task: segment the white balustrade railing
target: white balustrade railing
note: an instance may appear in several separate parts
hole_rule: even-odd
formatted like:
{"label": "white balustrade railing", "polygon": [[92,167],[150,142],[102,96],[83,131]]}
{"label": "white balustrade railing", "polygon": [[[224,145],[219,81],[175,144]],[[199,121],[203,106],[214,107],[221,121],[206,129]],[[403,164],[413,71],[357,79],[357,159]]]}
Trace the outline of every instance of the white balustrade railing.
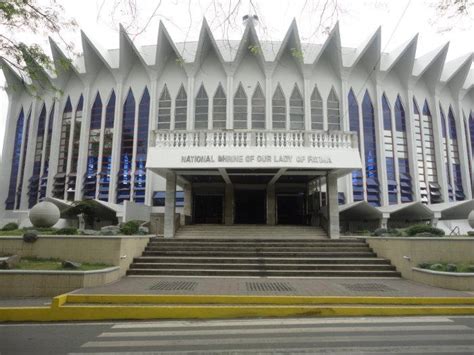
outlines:
{"label": "white balustrade railing", "polygon": [[317,148],[328,148],[339,149],[358,148],[358,143],[357,136],[354,132],[332,131],[268,131],[264,130],[254,131],[234,131],[201,130],[191,131],[162,131],[158,130],[154,132],[154,141],[156,147],[217,147],[271,147],[284,148],[289,147],[296,148],[300,147]]}

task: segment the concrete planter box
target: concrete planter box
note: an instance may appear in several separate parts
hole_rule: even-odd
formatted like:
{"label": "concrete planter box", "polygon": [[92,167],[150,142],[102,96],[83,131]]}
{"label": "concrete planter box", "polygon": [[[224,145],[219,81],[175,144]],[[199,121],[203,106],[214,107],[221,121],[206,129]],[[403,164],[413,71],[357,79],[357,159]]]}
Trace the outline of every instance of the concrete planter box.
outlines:
{"label": "concrete planter box", "polygon": [[79,288],[99,286],[116,281],[120,278],[120,267],[116,266],[103,269],[90,271],[64,271],[20,270],[0,270],[0,285],[8,285],[8,287],[0,286],[0,297],[46,297],[55,296],[72,291]]}
{"label": "concrete planter box", "polygon": [[471,282],[472,276],[465,276],[461,273],[453,273],[437,272],[441,275],[432,274],[436,272],[429,270],[429,275],[425,269],[419,269],[418,266],[422,263],[474,263],[474,238],[470,237],[432,237],[428,238],[410,237],[363,237],[378,256],[384,258],[390,259],[392,263],[401,274],[403,278],[439,287],[460,290],[473,290],[472,286],[461,286],[463,282]]}
{"label": "concrete planter box", "polygon": [[134,257],[140,256],[145,248],[151,236],[72,236],[40,236],[38,240],[34,243],[24,243],[21,236],[4,237],[0,237],[0,255],[18,255],[22,257],[35,257],[45,259],[51,258],[65,260],[69,260],[82,263],[99,263],[116,266],[120,267],[120,276],[124,276]]}
{"label": "concrete planter box", "polygon": [[467,291],[474,291],[474,273],[463,273],[443,272],[424,269],[415,267],[413,270],[413,280],[422,283],[432,286],[456,290]]}

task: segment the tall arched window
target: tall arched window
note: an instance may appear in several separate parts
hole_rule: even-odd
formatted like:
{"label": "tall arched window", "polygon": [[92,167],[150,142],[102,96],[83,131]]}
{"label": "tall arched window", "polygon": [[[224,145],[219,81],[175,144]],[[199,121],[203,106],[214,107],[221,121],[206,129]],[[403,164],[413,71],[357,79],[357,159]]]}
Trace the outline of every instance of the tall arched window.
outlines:
{"label": "tall arched window", "polygon": [[33,170],[31,178],[29,179],[28,204],[28,208],[32,208],[38,201],[39,182],[41,170],[42,161],[42,157],[44,142],[45,129],[46,119],[46,107],[44,102],[39,116],[36,137],[36,142],[33,165]]}
{"label": "tall arched window", "polygon": [[441,104],[439,104],[441,123],[443,142],[443,150],[444,160],[448,186],[448,197],[449,201],[454,201],[454,194],[452,185],[452,178],[450,166],[450,158],[448,148],[449,143],[448,134],[448,127],[445,116],[444,111],[441,106]]}
{"label": "tall arched window", "polygon": [[22,153],[20,169],[16,199],[16,209],[19,209],[21,205],[21,197],[23,189],[23,185],[24,171],[26,163],[28,144],[29,136],[29,132],[31,120],[31,112],[32,110],[30,106],[30,108],[26,123],[24,138],[24,141],[22,149]]}
{"label": "tall arched window", "polygon": [[73,136],[72,149],[70,156],[70,168],[68,174],[67,191],[66,196],[68,201],[73,201],[75,198],[77,171],[79,152],[81,131],[82,125],[83,113],[82,115],[83,107],[83,96],[81,93],[76,109],[74,117],[73,131],[72,136]]}
{"label": "tall arched window", "polygon": [[473,181],[472,176],[472,140],[470,139],[469,130],[469,122],[465,114],[464,109],[462,113],[463,115],[463,119],[465,130],[465,136],[467,149],[468,161],[469,174],[471,186],[472,186]]}
{"label": "tall arched window", "polygon": [[[357,133],[359,145],[359,149],[361,147],[360,132],[360,122],[358,102],[351,87],[348,96],[349,120],[349,127],[350,131]],[[364,191],[362,170],[358,169],[353,171],[352,174],[353,198],[354,201],[359,201],[364,200]]]}
{"label": "tall arched window", "polygon": [[394,147],[392,128],[391,109],[387,98],[384,92],[382,96],[383,125],[384,129],[384,146],[386,163],[387,179],[388,194],[389,204],[395,204],[398,202],[397,187],[397,181],[395,168]]}
{"label": "tall arched window", "polygon": [[15,197],[17,189],[18,177],[18,173],[20,164],[22,141],[23,141],[24,123],[24,112],[22,107],[17,121],[14,139],[12,158],[10,177],[9,184],[8,193],[7,198],[5,202],[5,210],[13,210],[15,207]]}
{"label": "tall arched window", "polygon": [[367,200],[371,205],[380,206],[380,193],[378,177],[377,164],[376,139],[374,110],[371,98],[367,90],[366,91],[363,100],[362,107],[364,138],[365,169],[366,177]]}
{"label": "tall arched window", "polygon": [[280,85],[278,84],[272,99],[272,119],[273,129],[286,129],[286,100]]}
{"label": "tall arched window", "polygon": [[402,104],[399,94],[395,103],[395,117],[396,139],[400,184],[401,203],[413,201],[413,195],[411,177],[409,166],[409,159],[406,130],[406,123],[405,110]]}
{"label": "tall arched window", "polygon": [[47,187],[48,183],[49,165],[52,136],[54,118],[55,106],[54,100],[49,114],[46,136],[45,140],[43,168],[42,169],[42,175],[40,180],[39,195],[39,201],[42,201],[46,196]]}
{"label": "tall arched window", "polygon": [[[472,164],[474,164],[474,115],[472,111],[471,110],[468,121],[470,139],[471,145],[471,149],[470,151]],[[470,172],[471,178],[474,182],[474,179],[472,167],[471,168]]]}
{"label": "tall arched window", "polygon": [[98,199],[104,201],[108,201],[109,197],[112,160],[113,131],[115,116],[116,95],[113,90],[107,104],[105,115],[105,127],[103,135],[103,140],[102,157],[99,181],[99,186]]}
{"label": "tall arched window", "polygon": [[99,93],[97,93],[91,111],[88,147],[88,151],[86,173],[84,181],[84,199],[94,199],[96,196],[98,163],[101,132],[102,116],[102,101]]}
{"label": "tall arched window", "polygon": [[458,145],[456,124],[452,106],[450,106],[448,111],[450,139],[451,157],[453,173],[454,193],[456,201],[461,201],[465,199],[462,180],[460,159],[459,158],[459,149]]}
{"label": "tall arched window", "polygon": [[221,84],[219,84],[214,96],[213,101],[213,129],[226,129],[226,97],[225,93]]}
{"label": "tall arched window", "polygon": [[195,115],[195,129],[208,129],[209,102],[207,92],[202,84],[196,96]]}
{"label": "tall arched window", "polygon": [[258,82],[253,94],[252,99],[251,128],[254,129],[265,129],[265,97],[259,83]]}
{"label": "tall arched window", "polygon": [[[433,130],[432,116],[430,110],[427,100],[425,99],[422,112],[422,134],[421,138],[423,142],[423,147],[424,157],[418,158],[418,166],[423,166],[426,173],[429,196],[430,203],[437,203],[442,202],[441,186],[439,184],[438,179],[437,168]],[[420,155],[417,152],[417,157]]]}
{"label": "tall arched window", "polygon": [[241,83],[240,83],[236,92],[234,96],[234,129],[247,129],[247,96],[243,88]]}
{"label": "tall arched window", "polygon": [[182,84],[175,99],[175,124],[174,128],[177,130],[185,130],[186,128],[187,116],[187,94]]}
{"label": "tall arched window", "polygon": [[424,144],[423,129],[421,115],[420,110],[415,97],[413,97],[414,119],[414,130],[415,136],[416,152],[418,171],[418,177],[420,189],[421,202],[425,203],[429,203],[428,194],[428,188],[425,176],[426,167],[424,159]]}
{"label": "tall arched window", "polygon": [[328,127],[329,130],[341,130],[339,101],[335,91],[333,87],[329,94],[327,102]]}
{"label": "tall arched window", "polygon": [[324,128],[323,109],[323,102],[317,86],[315,84],[311,97],[311,129],[316,130],[323,130]]}
{"label": "tall arched window", "polygon": [[171,99],[166,83],[160,95],[158,106],[158,129],[169,130],[171,121]]}
{"label": "tall arched window", "polygon": [[60,137],[58,162],[57,169],[57,173],[54,178],[53,196],[57,198],[64,199],[65,197],[65,181],[66,177],[67,161],[70,137],[71,128],[72,122],[72,106],[71,102],[70,97],[68,97],[63,111],[62,117]]}
{"label": "tall arched window", "polygon": [[290,129],[297,130],[304,130],[304,102],[300,91],[296,83],[290,97]]}
{"label": "tall arched window", "polygon": [[147,87],[145,87],[144,93],[139,105],[138,118],[137,147],[135,162],[134,193],[133,200],[137,203],[145,203],[146,178],[146,168],[148,144],[149,110],[150,112],[150,96]]}
{"label": "tall arched window", "polygon": [[133,160],[133,148],[135,119],[135,99],[131,88],[130,88],[123,106],[122,127],[120,161],[120,169],[118,174],[117,189],[117,203],[121,203],[125,200],[130,200],[131,188],[132,158]]}

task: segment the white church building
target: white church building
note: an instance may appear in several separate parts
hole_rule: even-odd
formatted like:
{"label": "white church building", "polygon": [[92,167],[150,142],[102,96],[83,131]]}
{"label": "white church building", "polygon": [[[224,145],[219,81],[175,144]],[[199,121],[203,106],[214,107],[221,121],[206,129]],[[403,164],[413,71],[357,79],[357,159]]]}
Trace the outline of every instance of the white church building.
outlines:
{"label": "white church building", "polygon": [[414,222],[432,223],[449,230],[457,225],[463,232],[467,227],[466,217],[472,209],[474,133],[474,76],[471,53],[447,62],[448,43],[420,57],[417,53],[417,35],[391,53],[382,53],[380,28],[356,48],[342,48],[338,24],[334,27],[323,43],[302,43],[294,21],[282,41],[260,41],[255,28],[258,19],[247,20],[241,40],[217,40],[204,20],[198,42],[175,43],[161,24],[156,44],[137,47],[121,27],[119,49],[102,50],[82,32],[82,55],[69,66],[64,66],[67,57],[52,39],[51,50],[57,73],[44,72],[44,79],[59,90],[48,90],[52,85],[35,85],[46,89],[33,97],[21,76],[5,62],[1,63],[6,80],[9,103],[0,175],[0,223],[12,221],[27,223],[28,210],[45,198],[60,205],[83,199],[94,199],[115,210],[123,220],[138,219],[160,224],[165,237],[173,237],[180,224],[285,224],[322,226],[331,238],[337,238],[341,230],[357,229],[364,223],[369,226],[398,226]]}

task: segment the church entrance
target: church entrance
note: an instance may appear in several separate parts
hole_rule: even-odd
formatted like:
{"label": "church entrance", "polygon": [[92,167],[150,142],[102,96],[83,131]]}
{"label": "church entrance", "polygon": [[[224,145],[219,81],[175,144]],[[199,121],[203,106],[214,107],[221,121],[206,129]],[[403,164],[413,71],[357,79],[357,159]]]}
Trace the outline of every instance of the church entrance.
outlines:
{"label": "church entrance", "polygon": [[246,190],[236,189],[234,193],[235,209],[235,218],[234,223],[239,224],[266,224],[266,190]]}

